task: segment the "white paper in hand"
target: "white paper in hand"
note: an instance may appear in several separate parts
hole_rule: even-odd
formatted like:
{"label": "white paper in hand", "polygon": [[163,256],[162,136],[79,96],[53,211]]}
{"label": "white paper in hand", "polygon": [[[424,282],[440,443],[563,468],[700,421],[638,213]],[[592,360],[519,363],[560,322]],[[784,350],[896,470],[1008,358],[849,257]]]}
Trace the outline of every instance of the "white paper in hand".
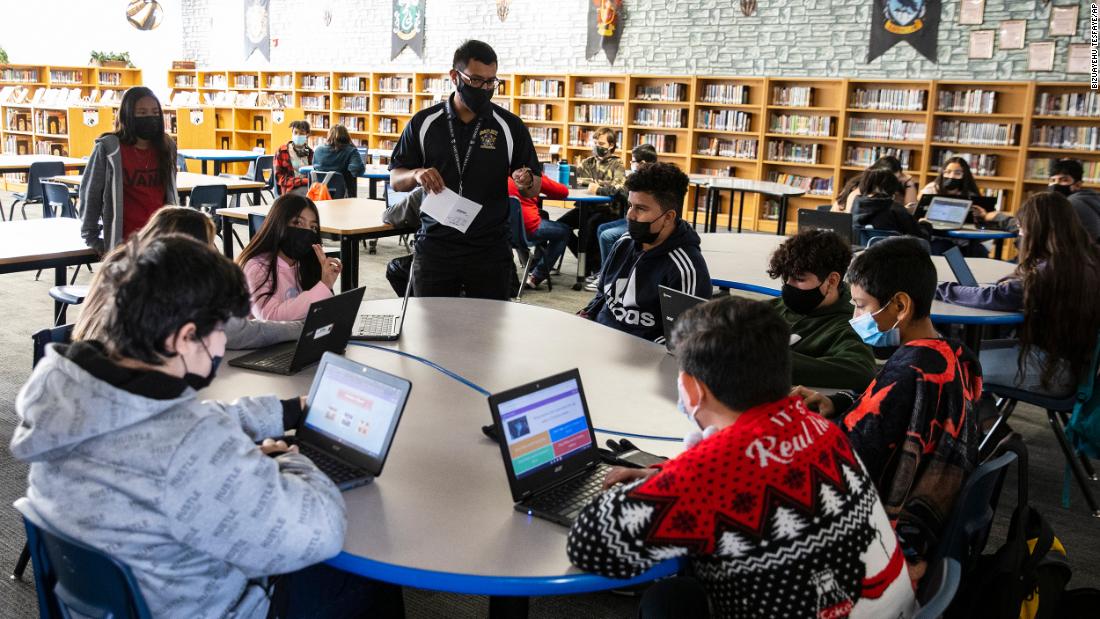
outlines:
{"label": "white paper in hand", "polygon": [[456,229],[465,234],[470,225],[482,208],[479,204],[463,197],[445,187],[442,192],[436,194],[430,193],[426,194],[421,206],[421,212],[427,214],[442,224]]}

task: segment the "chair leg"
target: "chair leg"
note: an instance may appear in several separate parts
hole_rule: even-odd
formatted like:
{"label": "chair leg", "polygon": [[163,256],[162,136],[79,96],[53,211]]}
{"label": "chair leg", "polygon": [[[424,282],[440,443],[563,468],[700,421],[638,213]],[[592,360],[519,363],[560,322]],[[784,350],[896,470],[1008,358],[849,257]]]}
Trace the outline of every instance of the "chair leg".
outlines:
{"label": "chair leg", "polygon": [[234,230],[233,228],[232,233],[236,241],[243,251],[245,245],[235,229]]}
{"label": "chair leg", "polygon": [[1001,427],[1007,423],[1017,404],[1017,400],[1006,399],[999,405],[998,417],[989,431],[983,438],[979,446],[979,458],[982,462],[996,447],[992,442],[994,436],[998,434]]}
{"label": "chair leg", "polygon": [[[1100,508],[1087,483],[1088,479],[1080,460],[1074,452],[1066,436],[1060,419],[1055,411],[1047,410],[1048,420],[1063,452],[1067,463],[1076,479],[1088,506],[1093,516],[1100,518]],[[1068,507],[1068,495],[1063,497],[1063,507]]]}
{"label": "chair leg", "polygon": [[[1091,481],[1097,481],[1098,478],[1090,459],[1084,453],[1078,453],[1077,455],[1086,474]],[[1058,411],[1061,423],[1063,427],[1067,426],[1069,422],[1069,413],[1066,411]]]}
{"label": "chair leg", "polygon": [[36,273],[35,277],[35,281],[39,281],[42,270],[40,268]]}
{"label": "chair leg", "polygon": [[67,311],[68,303],[62,303],[58,314],[55,320],[54,326],[57,327],[65,324],[66,319],[67,315]]}
{"label": "chair leg", "polygon": [[28,564],[29,564],[30,558],[29,545],[25,543],[11,575],[11,580],[21,580]]}
{"label": "chair leg", "polygon": [[[83,265],[77,265],[75,270],[70,281],[70,285],[74,285],[80,271],[80,270]],[[89,268],[90,270],[90,265]]]}
{"label": "chair leg", "polygon": [[520,279],[519,286],[519,290],[516,297],[517,302],[521,300],[525,287],[527,278],[535,258],[535,252],[528,251],[528,256],[523,273]]}

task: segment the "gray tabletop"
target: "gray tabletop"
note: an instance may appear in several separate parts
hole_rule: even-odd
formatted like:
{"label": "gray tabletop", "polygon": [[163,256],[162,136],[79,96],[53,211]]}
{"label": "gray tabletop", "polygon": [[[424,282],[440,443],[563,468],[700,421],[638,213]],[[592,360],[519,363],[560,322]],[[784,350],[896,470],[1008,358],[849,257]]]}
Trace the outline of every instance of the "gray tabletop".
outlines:
{"label": "gray tabletop", "polygon": [[780,183],[733,177],[728,177],[699,174],[690,174],[689,179],[690,184],[721,189],[763,194],[767,195],[795,197],[806,194],[804,189]]}

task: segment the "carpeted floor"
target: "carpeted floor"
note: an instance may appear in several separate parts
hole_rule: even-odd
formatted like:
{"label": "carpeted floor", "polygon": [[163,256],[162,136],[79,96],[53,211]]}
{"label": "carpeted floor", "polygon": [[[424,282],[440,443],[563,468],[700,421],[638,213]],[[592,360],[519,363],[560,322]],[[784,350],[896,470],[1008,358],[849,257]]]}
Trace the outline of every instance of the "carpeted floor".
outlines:
{"label": "carpeted floor", "polygon": [[[1062,485],[1063,459],[1041,412],[1021,405],[1012,426],[1026,437],[1031,453],[1031,501],[1053,523],[1054,529],[1065,545],[1075,573],[1069,586],[1100,586],[1100,521],[1088,515],[1076,487],[1072,509],[1062,509],[1058,503]],[[20,273],[0,276],[0,382],[0,444],[7,446],[15,424],[14,399],[31,370],[31,333],[51,324],[52,303],[47,294],[53,275],[48,272],[37,282],[33,273]],[[7,448],[0,448],[0,574],[0,619],[29,619],[36,616],[37,603],[30,573],[20,583],[6,578],[24,542],[22,523],[11,503],[25,491],[26,466],[13,460]],[[531,617],[631,617],[635,611],[636,599],[609,593],[593,595],[532,599]],[[464,596],[410,589],[405,592],[409,617],[486,617],[489,605],[485,597]],[[542,290],[524,292],[524,302],[575,312],[589,300],[592,293],[571,291],[569,274],[575,272],[575,261],[567,255],[553,292]],[[387,260],[405,253],[394,238],[380,240],[377,255],[361,255],[361,277],[368,299],[394,297],[383,275]],[[1000,511],[991,544],[998,544],[1007,525],[1007,513]],[[1006,486],[1005,505],[1015,503],[1015,474]],[[11,195],[0,191],[0,202],[9,206]],[[90,276],[83,268],[78,281],[86,283]],[[72,312],[68,320],[75,320],[77,313]]]}

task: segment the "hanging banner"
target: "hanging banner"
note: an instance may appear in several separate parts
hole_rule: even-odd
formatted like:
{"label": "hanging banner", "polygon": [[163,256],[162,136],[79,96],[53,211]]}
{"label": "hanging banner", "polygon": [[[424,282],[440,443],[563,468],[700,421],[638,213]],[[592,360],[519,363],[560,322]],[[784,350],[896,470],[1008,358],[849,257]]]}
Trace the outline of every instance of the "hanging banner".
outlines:
{"label": "hanging banner", "polygon": [[610,63],[614,63],[617,53],[622,32],[622,0],[590,0],[588,11],[588,27],[586,57],[590,59],[603,49]]}
{"label": "hanging banner", "polygon": [[244,25],[245,61],[249,58],[258,49],[265,59],[270,60],[270,29],[269,0],[244,0]]}
{"label": "hanging banner", "polygon": [[407,45],[418,56],[423,58],[424,38],[424,0],[393,0],[393,24],[391,42],[391,59],[395,59]]}
{"label": "hanging banner", "polygon": [[941,0],[873,0],[869,49],[867,62],[871,62],[901,41],[907,42],[932,62],[937,62],[937,42],[941,11]]}

